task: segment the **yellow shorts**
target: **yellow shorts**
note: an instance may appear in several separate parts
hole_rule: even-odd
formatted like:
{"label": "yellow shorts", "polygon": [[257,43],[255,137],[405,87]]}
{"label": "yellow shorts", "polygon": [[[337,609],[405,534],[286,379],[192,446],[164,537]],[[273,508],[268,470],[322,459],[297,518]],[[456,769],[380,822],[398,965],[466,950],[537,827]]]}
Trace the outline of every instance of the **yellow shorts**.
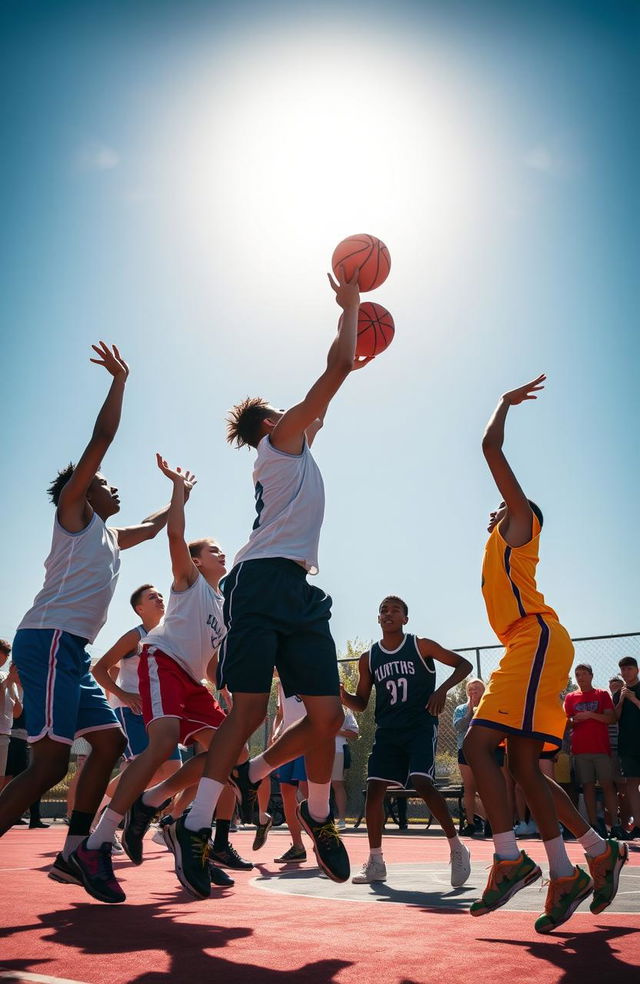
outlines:
{"label": "yellow shorts", "polygon": [[488,686],[471,721],[471,726],[483,726],[498,730],[507,736],[511,734],[538,739],[548,744],[548,748],[561,746],[567,721],[560,695],[567,686],[575,649],[566,630],[558,621],[533,614],[522,619],[509,636],[504,653],[498,667],[491,675]]}

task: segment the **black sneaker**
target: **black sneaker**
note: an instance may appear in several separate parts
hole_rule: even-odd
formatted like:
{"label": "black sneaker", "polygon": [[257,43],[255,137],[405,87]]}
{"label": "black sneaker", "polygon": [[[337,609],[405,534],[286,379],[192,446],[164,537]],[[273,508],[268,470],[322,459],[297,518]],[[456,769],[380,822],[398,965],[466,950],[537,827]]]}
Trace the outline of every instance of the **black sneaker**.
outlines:
{"label": "black sneaker", "polygon": [[253,823],[255,811],[257,804],[257,793],[260,783],[253,783],[249,778],[249,762],[247,761],[234,767],[229,780],[231,784],[235,789],[238,802],[238,808],[241,820],[245,823]]}
{"label": "black sneaker", "polygon": [[130,807],[125,816],[121,842],[127,855],[135,865],[141,865],[143,860],[143,839],[157,813],[167,806],[169,799],[159,807],[154,807],[145,805],[140,795]]}
{"label": "black sneaker", "polygon": [[267,814],[268,818],[265,824],[258,822],[252,848],[253,851],[260,850],[266,842],[268,834],[272,827],[273,823],[272,817]]}
{"label": "black sneaker", "polygon": [[631,839],[631,835],[630,835],[619,825],[614,825],[611,829],[610,837],[619,841],[626,841]]}
{"label": "black sneaker", "polygon": [[309,813],[307,801],[303,800],[297,807],[298,818],[302,826],[313,841],[314,851],[319,865],[329,878],[337,882],[346,882],[350,876],[350,865],[348,855],[337,830],[331,812],[325,821],[315,821]]}
{"label": "black sneaker", "polygon": [[82,881],[75,871],[64,858],[62,852],[59,852],[56,857],[48,873],[48,877],[56,882],[70,884],[82,885]]}
{"label": "black sneaker", "polygon": [[293,845],[280,857],[274,859],[274,863],[281,864],[289,864],[306,862],[307,858],[306,850],[302,847],[298,847]]}
{"label": "black sneaker", "polygon": [[251,862],[244,860],[238,853],[233,846],[229,843],[224,848],[216,850],[210,843],[209,854],[211,860],[222,867],[234,870],[251,870],[255,867]]}
{"label": "black sneaker", "polygon": [[462,827],[459,833],[460,836],[471,837],[475,836],[477,832],[475,825],[468,823]]}
{"label": "black sneaker", "polygon": [[176,873],[181,884],[195,898],[202,899],[210,897],[211,879],[209,861],[209,842],[211,831],[210,827],[203,828],[198,831],[192,831],[184,826],[184,816],[173,823],[162,826],[163,834],[168,847],[174,855]]}
{"label": "black sneaker", "polygon": [[492,838],[492,829],[490,824],[486,819],[483,824],[483,836],[486,838]]}
{"label": "black sneaker", "polygon": [[235,880],[232,878],[221,868],[209,861],[209,871],[211,884],[218,887],[231,887],[235,885]]}
{"label": "black sneaker", "polygon": [[103,843],[98,849],[92,850],[87,849],[87,839],[85,839],[69,857],[69,865],[79,877],[86,891],[93,897],[105,903],[119,903],[125,901],[126,896],[116,879],[112,868],[111,851],[112,847],[111,843]]}

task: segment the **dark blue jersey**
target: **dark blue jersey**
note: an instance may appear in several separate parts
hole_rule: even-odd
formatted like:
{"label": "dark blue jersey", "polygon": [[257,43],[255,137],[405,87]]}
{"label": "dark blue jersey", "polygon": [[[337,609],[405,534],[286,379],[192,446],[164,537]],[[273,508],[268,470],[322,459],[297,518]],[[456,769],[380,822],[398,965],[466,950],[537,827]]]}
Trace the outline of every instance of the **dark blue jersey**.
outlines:
{"label": "dark blue jersey", "polygon": [[433,660],[423,658],[419,651],[416,636],[407,633],[404,638],[402,645],[393,651],[386,651],[379,642],[372,645],[369,654],[369,666],[376,691],[375,719],[378,728],[411,728],[436,721],[426,710],[427,703],[435,689],[436,672]]}

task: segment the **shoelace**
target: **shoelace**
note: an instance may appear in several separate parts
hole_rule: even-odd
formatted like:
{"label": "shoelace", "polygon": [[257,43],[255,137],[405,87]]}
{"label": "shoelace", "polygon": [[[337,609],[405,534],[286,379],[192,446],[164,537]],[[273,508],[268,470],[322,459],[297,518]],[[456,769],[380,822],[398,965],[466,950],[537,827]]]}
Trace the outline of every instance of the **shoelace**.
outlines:
{"label": "shoelace", "polygon": [[196,859],[203,869],[208,865],[210,849],[208,840],[204,841],[195,833],[190,834],[191,849],[192,855]]}
{"label": "shoelace", "polygon": [[330,844],[333,842],[334,847],[336,843],[340,843],[340,836],[333,820],[331,820],[316,829],[316,836],[318,840],[324,841]]}
{"label": "shoelace", "polygon": [[110,881],[115,879],[112,865],[111,856],[111,844],[103,844],[100,848],[98,858],[97,860],[98,876],[106,881]]}

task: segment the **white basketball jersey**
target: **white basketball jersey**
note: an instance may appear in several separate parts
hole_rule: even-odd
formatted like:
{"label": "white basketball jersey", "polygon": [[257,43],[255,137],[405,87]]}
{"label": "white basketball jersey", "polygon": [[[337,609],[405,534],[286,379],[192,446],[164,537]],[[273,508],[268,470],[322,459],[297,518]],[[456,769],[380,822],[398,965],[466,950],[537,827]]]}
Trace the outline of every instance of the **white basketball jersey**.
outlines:
{"label": "white basketball jersey", "polygon": [[[125,691],[130,693],[139,694],[139,679],[138,675],[139,657],[141,647],[139,642],[132,651],[122,658],[119,664],[119,670],[116,682],[118,687]],[[147,636],[147,632],[143,625],[139,625],[136,628],[140,641]],[[113,699],[110,703],[114,706],[123,706],[115,695],[111,695]]]}
{"label": "white basketball jersey", "polygon": [[145,646],[155,647],[173,659],[198,683],[205,677],[208,665],[226,634],[223,618],[223,598],[200,573],[195,582],[187,589],[179,592],[171,589],[164,619],[148,633],[144,641]]}
{"label": "white basketball jersey", "polygon": [[298,562],[311,574],[318,573],[318,544],[324,513],[324,487],[321,474],[305,439],[303,450],[298,456],[274,448],[267,434],[259,443],[253,475],[257,514],[248,543],[239,551],[234,560],[234,565],[247,560],[269,558],[283,558]]}
{"label": "white basketball jersey", "polygon": [[116,530],[107,527],[101,518],[95,513],[85,530],[78,533],[70,533],[63,528],[56,515],[50,552],[45,562],[45,578],[44,585],[18,627],[32,629],[59,629],[93,642],[106,620],[108,608],[115,589],[120,567],[119,551]]}

